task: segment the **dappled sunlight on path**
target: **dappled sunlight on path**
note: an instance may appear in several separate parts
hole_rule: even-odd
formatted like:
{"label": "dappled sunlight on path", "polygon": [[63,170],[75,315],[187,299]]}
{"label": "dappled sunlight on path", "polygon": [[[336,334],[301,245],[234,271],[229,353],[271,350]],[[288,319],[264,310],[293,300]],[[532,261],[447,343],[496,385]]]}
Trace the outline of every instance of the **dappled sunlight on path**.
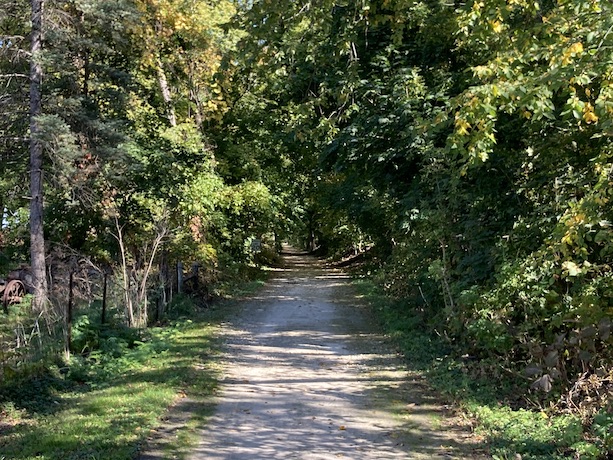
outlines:
{"label": "dappled sunlight on path", "polygon": [[432,427],[436,419],[442,416],[441,410],[430,403],[419,381],[413,380],[402,367],[401,362],[369,324],[367,312],[352,293],[346,276],[341,272],[323,269],[310,258],[295,253],[287,256],[288,267],[269,283],[267,287],[246,303],[239,319],[227,325],[226,370],[216,412],[202,432],[202,439],[190,460],[267,459],[332,459],[455,458],[453,435],[440,433]]}

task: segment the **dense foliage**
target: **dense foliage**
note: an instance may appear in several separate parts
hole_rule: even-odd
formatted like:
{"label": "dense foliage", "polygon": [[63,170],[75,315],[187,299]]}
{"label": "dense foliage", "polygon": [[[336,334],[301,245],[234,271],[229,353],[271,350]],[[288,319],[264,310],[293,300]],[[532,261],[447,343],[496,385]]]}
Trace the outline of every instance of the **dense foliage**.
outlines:
{"label": "dense foliage", "polygon": [[[30,53],[32,2],[13,0],[3,3],[0,13],[0,156],[0,207],[2,211],[0,234],[0,288],[8,285],[6,280],[17,277],[31,290],[29,212],[29,144],[34,136],[43,148],[44,224],[46,272],[49,283],[46,299],[25,298],[20,305],[4,305],[0,327],[0,380],[36,373],[76,355],[90,356],[103,345],[102,337],[120,335],[125,327],[141,330],[177,313],[177,289],[195,295],[202,307],[228,284],[248,277],[255,258],[250,244],[255,238],[272,246],[280,203],[274,190],[256,176],[246,176],[225,166],[234,167],[229,151],[225,158],[217,145],[222,119],[230,104],[217,80],[222,60],[234,46],[240,34],[224,27],[237,11],[232,1],[134,0],[43,1],[42,51]],[[42,67],[42,114],[32,114],[29,107],[32,62]],[[39,127],[32,137],[31,123]]]}
{"label": "dense foliage", "polygon": [[[79,0],[46,2],[43,54],[27,54],[29,4],[14,0],[0,14],[0,98],[3,115],[0,126],[2,232],[0,265],[7,271],[27,259],[28,66],[31,59],[40,59],[45,75],[41,141],[45,147],[46,233],[51,274],[66,285],[66,268],[86,259],[101,271],[114,272],[125,322],[139,327],[150,321],[149,296],[165,299],[170,265],[200,263],[209,282],[220,277],[236,262],[250,262],[252,240],[263,238],[275,243],[290,238],[336,257],[368,252],[371,274],[390,296],[402,300],[407,315],[415,315],[477,363],[479,371],[519,382],[528,402],[581,413],[587,419],[612,408],[613,220],[610,201],[613,194],[613,5],[607,0],[388,0],[297,1]],[[65,296],[52,296],[61,312]]]}
{"label": "dense foliage", "polygon": [[[476,0],[467,2],[384,0],[337,2],[257,2],[239,13],[239,23],[248,34],[239,43],[238,54],[228,62],[236,74],[229,85],[241,84],[241,101],[258,101],[250,115],[242,105],[234,132],[249,132],[249,138],[233,138],[234,142],[269,144],[310,168],[300,191],[304,242],[341,257],[367,249],[376,268],[373,274],[390,295],[404,301],[407,314],[416,315],[477,362],[477,371],[517,382],[528,403],[579,412],[586,418],[611,409],[612,367],[612,219],[610,201],[612,190],[613,43],[611,2],[595,0]],[[261,118],[262,111],[275,115],[272,126]]]}
{"label": "dense foliage", "polygon": [[[151,282],[168,286],[169,268],[177,262],[202,265],[211,277],[220,263],[247,262],[251,256],[248,240],[272,234],[272,221],[277,207],[270,189],[259,180],[223,174],[222,159],[217,158],[214,133],[228,105],[214,79],[222,58],[236,41],[236,35],[221,28],[235,13],[233,2],[135,1],[81,1],[59,2],[45,1],[43,51],[35,57],[28,54],[29,2],[11,1],[0,17],[0,39],[3,116],[1,123],[2,157],[2,263],[4,274],[28,258],[27,208],[28,204],[28,67],[30,59],[41,63],[44,75],[42,115],[36,117],[44,150],[45,224],[49,270],[66,289],[67,270],[79,270],[74,265],[84,258],[101,271],[112,270],[124,285],[127,321],[135,326],[147,324],[147,299]],[[57,296],[51,295],[52,304],[58,302]]]}

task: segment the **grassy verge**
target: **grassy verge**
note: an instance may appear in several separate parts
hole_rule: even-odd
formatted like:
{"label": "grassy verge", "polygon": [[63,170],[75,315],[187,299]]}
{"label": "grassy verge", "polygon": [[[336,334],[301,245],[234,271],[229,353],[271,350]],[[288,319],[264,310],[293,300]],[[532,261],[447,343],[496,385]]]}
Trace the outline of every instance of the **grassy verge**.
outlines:
{"label": "grassy verge", "polygon": [[411,311],[406,305],[394,302],[380,293],[370,281],[360,279],[355,282],[360,294],[369,301],[386,331],[405,356],[409,367],[426,375],[432,387],[476,421],[476,431],[487,440],[487,448],[494,459],[551,460],[572,458],[579,459],[606,459],[606,444],[610,437],[597,435],[598,430],[613,433],[613,417],[602,417],[602,426],[584,427],[578,417],[571,415],[554,415],[546,410],[513,409],[522,391],[517,381],[495,370],[495,365],[490,366],[491,372],[483,372],[487,365],[474,366],[468,359],[458,356],[444,339],[434,332],[425,330],[424,319],[416,312]]}
{"label": "grassy verge", "polygon": [[[49,460],[53,459],[128,460],[138,458],[145,445],[153,445],[157,455],[171,459],[185,458],[191,447],[196,443],[198,432],[212,412],[211,396],[215,394],[220,371],[217,356],[221,349],[220,331],[222,322],[232,316],[238,305],[234,300],[251,294],[262,287],[269,274],[261,268],[248,275],[229,279],[218,294],[222,298],[204,309],[197,306],[197,300],[184,296],[175,298],[169,313],[174,320],[167,319],[163,326],[139,331],[120,326],[101,325],[94,312],[90,317],[86,312],[74,320],[73,346],[88,353],[74,355],[67,361],[52,363],[54,353],[49,353],[35,361],[23,359],[11,378],[0,383],[0,460]],[[170,434],[167,429],[173,418],[178,418]]]}
{"label": "grassy verge", "polygon": [[210,356],[216,352],[216,326],[202,321],[193,322],[185,320],[166,328],[152,328],[140,340],[122,350],[116,341],[115,353],[93,353],[87,358],[73,358],[68,367],[53,369],[20,381],[13,381],[3,386],[1,393],[0,459],[132,459],[137,455],[139,448],[170,405],[184,394],[197,401],[210,396],[216,388],[216,371],[210,361]]}

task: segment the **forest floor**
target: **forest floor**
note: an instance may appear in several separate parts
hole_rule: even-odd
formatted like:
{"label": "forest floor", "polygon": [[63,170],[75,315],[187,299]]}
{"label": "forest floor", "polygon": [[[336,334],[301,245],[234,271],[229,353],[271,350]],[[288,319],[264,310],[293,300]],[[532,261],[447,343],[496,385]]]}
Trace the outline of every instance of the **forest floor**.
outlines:
{"label": "forest floor", "polygon": [[[201,431],[195,448],[187,458],[191,460],[268,459],[382,459],[483,458],[478,440],[427,386],[423,377],[406,369],[403,360],[380,332],[367,306],[352,289],[349,277],[340,270],[328,268],[315,258],[287,248],[284,255],[285,268],[278,271],[268,284],[254,296],[241,303],[235,314],[223,327],[224,342],[223,373],[213,414]],[[189,400],[185,400],[169,419],[170,428],[162,429],[159,433],[172,433],[172,425],[180,426],[189,414]],[[145,460],[166,459],[158,441],[152,441],[140,458]]]}

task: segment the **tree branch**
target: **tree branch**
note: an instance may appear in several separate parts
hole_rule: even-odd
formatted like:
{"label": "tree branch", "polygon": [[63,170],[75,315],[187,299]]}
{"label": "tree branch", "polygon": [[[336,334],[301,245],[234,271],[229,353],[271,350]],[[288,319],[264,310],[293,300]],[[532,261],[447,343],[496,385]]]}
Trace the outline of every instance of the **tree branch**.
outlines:
{"label": "tree branch", "polygon": [[30,76],[25,74],[18,73],[14,73],[12,74],[0,74],[0,78],[24,78],[29,80],[30,78]]}

